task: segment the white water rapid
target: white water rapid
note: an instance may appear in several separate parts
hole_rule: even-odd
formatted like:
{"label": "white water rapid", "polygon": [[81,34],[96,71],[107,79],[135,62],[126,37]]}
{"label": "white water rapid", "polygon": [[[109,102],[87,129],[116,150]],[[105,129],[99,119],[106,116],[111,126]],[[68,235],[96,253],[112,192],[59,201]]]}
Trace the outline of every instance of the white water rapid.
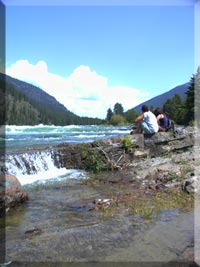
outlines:
{"label": "white water rapid", "polygon": [[5,171],[6,173],[15,175],[18,179],[22,185],[29,184],[36,182],[39,183],[43,183],[51,178],[56,180],[66,178],[84,178],[85,172],[72,169],[67,169],[62,165],[62,161],[59,155],[54,151],[49,150],[47,151],[26,153],[20,154],[11,155],[6,155],[5,162]]}

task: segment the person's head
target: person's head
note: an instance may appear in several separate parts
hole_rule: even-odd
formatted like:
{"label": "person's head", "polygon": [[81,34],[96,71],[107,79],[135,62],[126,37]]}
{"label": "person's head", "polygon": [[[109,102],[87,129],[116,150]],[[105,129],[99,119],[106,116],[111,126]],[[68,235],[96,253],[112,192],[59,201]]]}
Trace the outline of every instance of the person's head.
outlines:
{"label": "person's head", "polygon": [[149,110],[148,106],[147,105],[143,105],[141,109],[143,113],[146,112],[150,111]]}
{"label": "person's head", "polygon": [[160,108],[156,108],[154,112],[154,113],[156,117],[161,114],[163,114],[163,110]]}

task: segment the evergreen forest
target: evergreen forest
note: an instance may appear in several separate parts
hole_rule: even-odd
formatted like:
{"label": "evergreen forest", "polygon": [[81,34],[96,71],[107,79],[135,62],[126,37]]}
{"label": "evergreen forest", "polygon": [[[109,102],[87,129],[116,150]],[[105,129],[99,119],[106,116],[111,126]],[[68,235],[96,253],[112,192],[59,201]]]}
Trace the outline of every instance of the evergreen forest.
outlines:
{"label": "evergreen forest", "polygon": [[96,118],[82,117],[78,116],[71,112],[61,104],[53,97],[47,94],[39,88],[29,84],[12,78],[8,76],[1,74],[0,77],[0,103],[1,105],[0,110],[0,125],[36,125],[40,124],[49,125],[61,125],[59,126],[68,125],[89,125],[100,124],[103,120]]}

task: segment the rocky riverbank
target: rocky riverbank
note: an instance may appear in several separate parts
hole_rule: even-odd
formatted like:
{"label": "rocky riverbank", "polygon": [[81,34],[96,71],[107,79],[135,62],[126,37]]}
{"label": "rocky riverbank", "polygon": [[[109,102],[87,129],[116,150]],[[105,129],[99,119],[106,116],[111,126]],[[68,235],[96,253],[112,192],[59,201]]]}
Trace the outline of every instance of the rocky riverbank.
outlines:
{"label": "rocky riverbank", "polygon": [[138,135],[95,142],[87,144],[56,146],[57,155],[56,159],[64,166],[82,168],[93,172],[88,173],[87,179],[66,181],[25,188],[29,196],[29,201],[7,213],[6,226],[6,257],[5,262],[10,262],[10,266],[65,266],[64,263],[90,262],[97,263],[120,263],[133,265],[134,262],[139,262],[139,266],[167,266],[171,262],[176,264],[170,266],[195,266],[194,243],[194,193],[198,190],[199,164],[199,146],[193,141],[198,139],[198,133],[190,128],[178,133],[159,133],[153,136]]}
{"label": "rocky riverbank", "polygon": [[190,150],[170,157],[162,157],[143,159],[134,164],[131,168],[121,171],[113,171],[96,174],[90,174],[87,179],[81,180],[61,181],[54,184],[48,184],[37,187],[26,187],[30,200],[23,206],[19,207],[7,214],[6,237],[6,262],[12,261],[10,266],[63,266],[76,263],[81,264],[90,262],[104,264],[125,264],[125,266],[195,266],[194,259],[194,215],[193,210],[194,200],[192,191],[188,193],[183,191],[182,182],[189,177],[193,177],[193,171],[196,166],[194,150]]}
{"label": "rocky riverbank", "polygon": [[152,158],[169,155],[175,153],[180,153],[193,147],[195,138],[198,138],[198,133],[192,126],[184,129],[178,130],[175,132],[161,132],[151,135],[135,134],[126,136],[87,143],[75,144],[64,144],[57,146],[57,154],[55,154],[55,160],[59,160],[62,165],[68,168],[84,169],[90,171],[97,172],[105,170],[121,170],[129,167],[142,158]]}
{"label": "rocky riverbank", "polygon": [[[104,171],[115,171],[113,170],[123,171],[130,168],[142,159],[150,159],[160,157],[164,157],[190,150],[194,144],[194,140],[198,138],[198,132],[193,128],[189,127],[175,132],[159,133],[152,135],[147,135],[139,134],[129,135],[117,138],[107,139],[90,143],[72,144],[63,144],[53,148],[52,158],[53,156],[55,166],[62,167],[79,169],[83,169],[90,172],[97,173]],[[0,213],[3,214],[12,207],[16,206],[18,202],[21,203],[29,198],[20,186],[15,177],[9,175],[5,169],[5,175],[0,175]],[[156,188],[165,186],[163,182],[168,180],[172,181],[175,180],[176,172],[166,176],[172,176],[164,179],[160,178],[155,180],[150,177],[152,170],[148,169],[149,180],[153,182]],[[20,161],[23,161],[28,173],[34,170],[34,163],[26,160],[27,154],[26,152],[26,157],[22,154]],[[190,184],[194,177],[190,177],[184,190],[189,190]],[[162,176],[161,172],[158,176]],[[29,153],[33,153],[31,150]]]}

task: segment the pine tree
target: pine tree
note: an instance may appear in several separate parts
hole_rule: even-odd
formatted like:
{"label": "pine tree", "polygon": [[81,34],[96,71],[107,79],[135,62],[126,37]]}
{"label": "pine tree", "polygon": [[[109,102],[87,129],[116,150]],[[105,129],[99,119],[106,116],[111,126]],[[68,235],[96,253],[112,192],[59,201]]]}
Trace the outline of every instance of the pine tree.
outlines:
{"label": "pine tree", "polygon": [[195,115],[195,119],[197,127],[199,127],[200,129],[200,65],[197,70],[197,72],[195,76],[195,85],[194,83],[195,89],[195,110],[194,108]]}
{"label": "pine tree", "polygon": [[134,110],[136,109],[132,109],[130,110],[125,113],[125,117],[128,122],[130,123],[134,123],[134,122],[138,115],[136,111]]}
{"label": "pine tree", "polygon": [[114,106],[114,114],[117,115],[123,115],[124,111],[123,107],[120,103],[116,103]]}
{"label": "pine tree", "polygon": [[186,91],[187,98],[186,96],[185,107],[185,123],[186,125],[193,124],[194,124],[194,95],[195,81],[195,77],[194,75],[191,79],[190,85],[189,85],[187,93]]}
{"label": "pine tree", "polygon": [[113,115],[113,113],[110,107],[107,111],[106,121],[108,121],[108,123]]}
{"label": "pine tree", "polygon": [[185,115],[184,102],[180,95],[178,95],[176,94],[175,96],[169,99],[164,103],[163,107],[164,111],[168,116],[169,118],[173,120],[177,123],[179,124],[183,124],[184,123]]}

